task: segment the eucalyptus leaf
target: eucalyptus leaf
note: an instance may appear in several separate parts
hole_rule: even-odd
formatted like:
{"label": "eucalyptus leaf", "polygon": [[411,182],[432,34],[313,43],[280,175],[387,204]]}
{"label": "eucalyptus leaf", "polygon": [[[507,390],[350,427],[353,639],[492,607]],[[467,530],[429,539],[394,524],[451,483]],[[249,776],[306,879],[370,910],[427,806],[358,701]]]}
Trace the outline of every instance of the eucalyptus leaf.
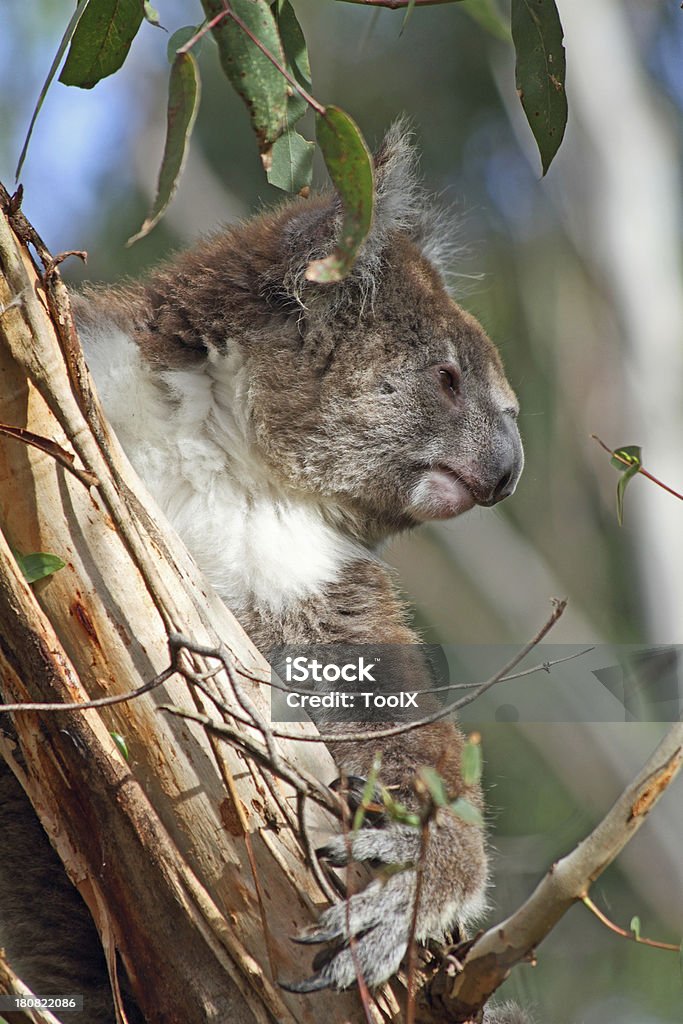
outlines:
{"label": "eucalyptus leaf", "polygon": [[446,806],[449,802],[448,796],[443,779],[435,769],[426,766],[419,769],[419,780],[426,787],[435,806]]}
{"label": "eucalyptus leaf", "polygon": [[470,737],[464,747],[462,758],[462,775],[464,784],[468,786],[476,784],[481,779],[483,763],[481,745],[478,737]]}
{"label": "eucalyptus leaf", "polygon": [[180,53],[175,58],[170,72],[166,140],[157,185],[157,194],[150,213],[137,233],[127,241],[128,247],[148,234],[160,220],[174,195],[187,155],[189,140],[196,117],[200,95],[200,84],[198,66],[192,53]]}
{"label": "eucalyptus leaf", "polygon": [[[289,0],[277,0],[273,7],[285,57],[286,67],[292,76],[306,91],[310,92],[312,85],[310,64],[304,35],[293,8]],[[290,93],[287,102],[287,124],[290,129],[307,112],[308,102],[290,85]]]}
{"label": "eucalyptus leaf", "polygon": [[166,31],[160,22],[160,18],[159,13],[148,0],[144,0],[143,7],[144,19],[154,26]]}
{"label": "eucalyptus leaf", "polygon": [[483,825],[483,818],[480,810],[469,801],[464,798],[460,797],[450,805],[452,811],[462,820],[469,824],[479,825]]}
{"label": "eucalyptus leaf", "polygon": [[612,466],[622,472],[626,472],[630,468],[635,465],[639,468],[642,464],[642,447],[635,445],[627,445],[615,449],[610,461]]}
{"label": "eucalyptus leaf", "polygon": [[83,88],[92,88],[103,78],[115,73],[123,64],[144,18],[143,4],[138,0],[90,0],[75,30],[67,58],[59,78],[63,84]]}
{"label": "eucalyptus leaf", "polygon": [[409,21],[413,14],[415,7],[415,0],[410,0],[406,8],[406,9],[401,28],[400,33],[402,35],[408,25]]}
{"label": "eucalyptus leaf", "polygon": [[378,777],[381,765],[381,755],[377,754],[374,759],[367,779],[365,783],[361,797],[361,802],[354,815],[352,827],[354,832],[361,828],[363,823],[368,806],[375,798]]}
{"label": "eucalyptus leaf", "polygon": [[516,81],[521,103],[536,141],[541,158],[543,175],[545,175],[562,141],[567,121],[567,101],[565,89],[565,56],[562,25],[554,0],[512,0],[512,36],[516,51]]}
{"label": "eucalyptus leaf", "polygon": [[12,552],[27,583],[32,584],[53,574],[65,566],[65,562],[56,555],[44,552],[38,552],[25,555],[12,547]]}
{"label": "eucalyptus leaf", "polygon": [[330,283],[342,280],[350,271],[360,248],[368,235],[372,222],[374,198],[374,174],[372,158],[358,127],[348,114],[333,106],[328,106],[324,114],[318,114],[316,118],[317,136],[330,176],[342,202],[344,215],[340,236],[333,252],[326,258],[309,263],[306,273],[306,279],[319,283]]}
{"label": "eucalyptus leaf", "polygon": [[[262,160],[266,170],[270,167],[272,145],[287,127],[287,103],[289,86],[281,73],[232,17],[224,17],[212,29],[219,51],[220,62],[225,74],[248,108],[253,128],[257,137]],[[266,0],[231,0],[230,8],[240,19],[251,34],[280,65],[284,67],[285,57],[273,13]],[[201,0],[207,19],[212,20],[225,10],[222,0]]]}
{"label": "eucalyptus leaf", "polygon": [[[188,25],[176,30],[171,36],[167,45],[167,57],[170,64],[174,62],[177,54],[177,50],[181,48],[193,38],[199,32],[199,26]],[[197,57],[201,48],[203,37],[192,47],[193,56]]]}
{"label": "eucalyptus leaf", "polygon": [[306,193],[310,188],[315,144],[306,140],[297,131],[289,130],[282,135],[273,143],[271,165],[267,172],[267,179],[273,185],[289,193]]}
{"label": "eucalyptus leaf", "polygon": [[129,750],[125,738],[119,733],[111,730],[110,735],[112,739],[125,761],[129,762]]}
{"label": "eucalyptus leaf", "polygon": [[638,474],[642,464],[642,450],[640,446],[630,445],[616,449],[610,460],[611,464],[622,473],[617,485],[617,515],[619,526],[623,526],[624,498],[626,489],[632,478]]}

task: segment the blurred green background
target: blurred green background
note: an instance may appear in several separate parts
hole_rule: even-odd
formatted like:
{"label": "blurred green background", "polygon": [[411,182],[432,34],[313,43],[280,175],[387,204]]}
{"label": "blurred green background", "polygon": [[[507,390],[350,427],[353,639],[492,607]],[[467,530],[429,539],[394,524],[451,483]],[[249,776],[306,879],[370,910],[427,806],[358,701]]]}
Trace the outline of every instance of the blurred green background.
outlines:
{"label": "blurred green background", "polygon": [[[649,0],[558,0],[567,46],[569,121],[566,138],[546,179],[515,93],[513,47],[487,34],[459,5],[418,9],[401,35],[403,14],[324,0],[293,0],[308,40],[316,97],[347,109],[373,144],[400,111],[410,115],[428,188],[452,211],[453,230],[462,248],[451,270],[454,295],[479,317],[501,349],[511,382],[520,396],[527,466],[515,497],[494,511],[476,509],[462,519],[403,538],[388,549],[426,637],[446,643],[516,643],[527,640],[547,616],[550,596],[568,596],[570,607],[551,639],[558,642],[683,643],[683,506],[639,477],[626,495],[626,526],[618,528],[615,512],[616,473],[589,435],[596,432],[611,446],[642,444],[646,468],[683,490],[683,280],[681,274],[681,144],[683,136],[683,14],[678,3]],[[282,199],[265,181],[245,111],[223,78],[210,41],[202,49],[203,98],[185,176],[168,215],[152,235],[129,250],[123,247],[150,207],[165,133],[166,35],[144,24],[123,70],[88,93],[54,85],[40,117],[24,171],[25,211],[53,250],[88,249],[87,269],[70,260],[63,271],[69,280],[115,280],[143,269],[202,233]],[[496,865],[491,904],[497,915],[519,904],[545,869],[596,822],[662,734],[662,725],[577,722],[552,723],[482,724]],[[516,969],[504,992],[534,1004],[548,1024],[651,1023],[683,1021],[683,984],[676,956],[618,940],[581,908],[574,909],[539,950],[539,966]],[[623,927],[638,913],[644,934],[676,943],[683,932],[683,802],[679,783],[592,896]],[[37,94],[73,7],[70,0],[4,0],[0,14],[0,177],[8,187]],[[162,22],[170,31],[199,19],[199,3],[157,0]],[[496,720],[495,700],[482,718]]]}

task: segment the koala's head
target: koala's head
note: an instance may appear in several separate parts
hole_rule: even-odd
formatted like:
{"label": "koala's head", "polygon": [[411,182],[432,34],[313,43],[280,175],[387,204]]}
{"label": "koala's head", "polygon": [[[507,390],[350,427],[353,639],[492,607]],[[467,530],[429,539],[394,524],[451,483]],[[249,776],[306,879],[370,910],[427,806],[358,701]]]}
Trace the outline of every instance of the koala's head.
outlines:
{"label": "koala's head", "polygon": [[[376,158],[377,200],[373,227],[350,278],[337,285],[315,285],[304,280],[307,263],[332,249],[340,221],[339,203],[333,195],[295,202],[251,222],[198,250],[195,269],[212,268],[193,304],[203,311],[193,330],[204,338],[212,371],[219,380],[233,374],[238,349],[243,416],[252,455],[280,485],[312,499],[363,537],[376,539],[419,522],[456,516],[477,504],[490,506],[513,493],[522,469],[523,453],[516,420],[518,406],[495,348],[477,321],[450,298],[437,264],[444,231],[431,201],[416,184],[413,151],[402,127],[392,128]],[[193,270],[180,286],[185,290],[200,277]]]}

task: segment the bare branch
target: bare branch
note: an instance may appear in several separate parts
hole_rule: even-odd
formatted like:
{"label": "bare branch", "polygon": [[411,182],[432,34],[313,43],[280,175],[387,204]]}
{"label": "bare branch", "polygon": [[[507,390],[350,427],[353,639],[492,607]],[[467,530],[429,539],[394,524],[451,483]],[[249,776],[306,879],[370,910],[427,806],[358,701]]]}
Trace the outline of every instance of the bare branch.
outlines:
{"label": "bare branch", "polygon": [[526,902],[504,922],[493,927],[475,942],[465,961],[463,972],[455,978],[447,966],[440,969],[425,995],[429,1005],[423,1005],[424,1015],[419,1018],[425,1024],[436,1019],[462,1023],[474,1019],[491,995],[502,983],[516,964],[533,959],[535,949],[573,904],[584,899],[591,885],[612,862],[640,827],[650,811],[677,775],[683,763],[683,722],[673,725],[639,774],[625,790],[595,829],[569,854],[553,865]]}

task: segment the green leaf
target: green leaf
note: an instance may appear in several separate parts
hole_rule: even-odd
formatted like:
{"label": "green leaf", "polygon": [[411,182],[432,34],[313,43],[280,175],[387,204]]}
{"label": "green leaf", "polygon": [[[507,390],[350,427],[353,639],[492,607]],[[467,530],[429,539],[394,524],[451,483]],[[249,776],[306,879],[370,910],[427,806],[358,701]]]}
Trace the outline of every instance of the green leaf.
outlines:
{"label": "green leaf", "polygon": [[611,464],[622,473],[617,485],[617,515],[619,526],[623,526],[624,495],[630,480],[637,475],[642,464],[642,450],[640,446],[630,445],[616,449],[610,460]]}
{"label": "green leaf", "polygon": [[65,566],[64,560],[53,554],[41,552],[24,555],[13,547],[12,552],[27,583],[32,584],[53,574]]}
{"label": "green leaf", "polygon": [[[284,52],[287,69],[295,80],[309,93],[312,86],[310,64],[304,36],[294,11],[289,0],[276,0],[273,9]],[[287,123],[290,129],[307,111],[308,103],[293,87],[289,86],[290,94],[287,101]]]}
{"label": "green leaf", "polygon": [[406,10],[405,14],[400,31],[401,36],[405,30],[414,11],[415,7],[415,0],[409,0]]}
{"label": "green leaf", "polygon": [[77,8],[70,20],[60,43],[36,103],[22,148],[15,175],[18,179],[25,160],[29,144],[37,118],[49,88],[60,65],[64,54],[72,38],[89,0],[79,0]]}
{"label": "green leaf", "polygon": [[464,798],[460,797],[453,802],[450,806],[452,811],[466,823],[483,826],[483,818],[481,813],[477,807]]}
{"label": "green leaf", "polygon": [[[273,144],[271,155],[272,162],[267,171],[267,179],[271,184],[288,192],[306,195],[311,185],[313,156],[316,146],[294,130],[294,126],[308,110],[308,103],[299,92],[289,85],[286,112],[287,129]],[[283,46],[287,71],[308,93],[312,87],[310,65],[304,36],[291,4],[288,0],[275,0],[272,9]]]}
{"label": "green leaf", "polygon": [[[283,76],[240,26],[231,17],[224,17],[212,30],[218,46],[221,65],[227,77],[247,106],[258,142],[262,161],[267,171],[270,165],[272,144],[286,128],[288,84]],[[285,59],[275,20],[267,0],[231,0],[231,9],[242,21],[250,32],[280,64],[284,65]],[[213,19],[225,9],[222,0],[201,0],[207,19]]]}
{"label": "green leaf", "polygon": [[[170,64],[174,63],[177,54],[177,50],[184,46],[198,33],[200,27],[189,25],[179,29],[171,35],[167,45],[167,57]],[[202,37],[192,48],[193,54],[196,58],[200,50],[203,39]]]}
{"label": "green leaf", "polygon": [[633,445],[628,445],[615,449],[613,454],[610,459],[611,465],[620,471],[625,472],[635,465],[638,469],[642,464],[642,450],[641,446]]}
{"label": "green leaf", "polygon": [[512,39],[510,28],[501,13],[496,0],[461,0],[460,7],[465,12],[476,22],[493,36],[508,43]]}
{"label": "green leaf", "polygon": [[640,939],[641,922],[639,916],[635,916],[631,918],[630,926],[630,930],[634,935],[636,939]]}
{"label": "green leaf", "polygon": [[124,760],[129,761],[129,750],[125,738],[118,732],[111,731],[110,735],[116,746],[124,759]]}
{"label": "green leaf", "polygon": [[435,806],[447,806],[449,802],[448,796],[443,779],[435,769],[427,766],[420,768],[418,775],[420,782],[426,787]]}
{"label": "green leaf", "polygon": [[273,185],[289,193],[306,193],[310,187],[315,144],[306,140],[297,132],[292,130],[284,133],[273,144],[271,165],[267,172],[267,179]]}
{"label": "green leaf", "polygon": [[518,93],[541,156],[543,175],[547,172],[563,138],[567,117],[567,102],[565,90],[565,54],[563,44],[563,30],[554,0],[512,0],[512,36],[516,51],[516,77]]}
{"label": "green leaf", "polygon": [[144,0],[143,9],[144,18],[152,25],[166,31],[160,22],[160,18],[159,13],[148,0]]}
{"label": "green leaf", "polygon": [[617,515],[619,526],[623,526],[624,495],[627,487],[630,481],[638,472],[638,466],[635,465],[625,471],[619,480],[617,486]]}
{"label": "green leaf", "polygon": [[198,68],[195,58],[191,53],[181,53],[176,56],[170,72],[166,140],[157,185],[157,194],[150,213],[137,233],[127,241],[128,247],[152,230],[162,217],[175,192],[186,159],[189,140],[196,117],[200,95],[200,84]]}
{"label": "green leaf", "polygon": [[482,773],[482,754],[480,740],[478,735],[472,735],[468,740],[463,750],[462,763],[462,776],[464,784],[467,786],[473,785],[480,781]]}
{"label": "green leaf", "polygon": [[140,0],[90,0],[79,22],[73,37],[68,55],[59,79],[65,85],[91,89],[103,78],[115,73],[123,64],[143,19],[143,6]]}
{"label": "green leaf", "polygon": [[381,764],[381,754],[376,754],[372,765],[361,796],[361,802],[354,815],[352,827],[354,832],[361,828],[364,820],[366,811],[369,805],[374,801],[377,786],[377,782]]}
{"label": "green leaf", "polygon": [[345,112],[334,106],[328,106],[324,114],[318,114],[316,118],[317,136],[330,176],[343,204],[344,216],[340,237],[334,251],[326,258],[309,263],[306,273],[306,279],[320,283],[328,283],[340,281],[350,272],[358,252],[371,227],[374,201],[374,175],[372,158],[357,126]]}

